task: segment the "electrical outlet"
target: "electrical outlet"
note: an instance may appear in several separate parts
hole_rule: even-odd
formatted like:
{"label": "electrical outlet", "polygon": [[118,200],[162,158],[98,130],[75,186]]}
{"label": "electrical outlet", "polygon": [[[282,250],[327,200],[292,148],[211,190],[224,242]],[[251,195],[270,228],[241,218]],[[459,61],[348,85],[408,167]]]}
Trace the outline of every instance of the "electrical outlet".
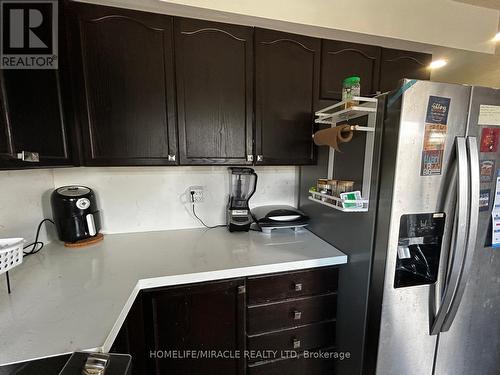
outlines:
{"label": "electrical outlet", "polygon": [[192,197],[192,202],[197,203],[202,203],[204,200],[204,191],[203,186],[190,186],[189,189],[190,196]]}

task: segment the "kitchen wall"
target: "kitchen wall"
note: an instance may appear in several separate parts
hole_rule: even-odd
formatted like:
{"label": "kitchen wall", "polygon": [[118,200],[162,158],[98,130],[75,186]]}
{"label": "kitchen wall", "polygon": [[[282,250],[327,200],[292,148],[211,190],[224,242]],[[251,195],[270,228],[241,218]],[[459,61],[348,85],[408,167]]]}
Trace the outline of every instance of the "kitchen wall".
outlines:
{"label": "kitchen wall", "polygon": [[[22,237],[30,241],[34,239],[36,228],[39,222],[45,217],[51,217],[48,197],[53,189],[54,183],[52,170],[48,169],[44,170],[6,171],[0,171],[0,238],[17,237]],[[40,235],[40,240],[46,241],[47,239],[45,226],[43,226]]]}
{"label": "kitchen wall", "polygon": [[[147,231],[201,227],[200,223],[193,217],[189,200],[188,187],[194,185],[203,186],[205,191],[205,201],[197,205],[197,214],[209,225],[225,224],[225,208],[229,187],[227,167],[175,167],[69,168],[17,171],[0,171],[0,238],[21,236],[30,241],[34,238],[36,227],[42,218],[52,216],[49,201],[50,194],[55,187],[71,184],[81,184],[91,187],[97,192],[104,222],[103,233],[113,233]],[[286,166],[284,167],[255,167],[258,174],[257,192],[251,200],[251,206],[270,204],[286,204],[296,206],[298,197],[297,190],[298,167]],[[49,240],[54,238],[54,230],[49,228]],[[47,237],[43,228],[41,235],[41,240],[46,241]]]}
{"label": "kitchen wall", "polygon": [[[55,186],[78,184],[89,186],[97,191],[104,221],[103,232],[110,233],[147,231],[201,227],[200,223],[193,217],[188,187],[194,185],[204,186],[204,202],[196,205],[196,212],[208,226],[225,223],[225,209],[229,188],[227,167],[217,167],[159,167],[137,168],[75,168],[54,170],[54,180]],[[276,203],[293,205],[297,204],[296,167],[257,167],[258,181],[256,194],[251,199],[251,206]]]}

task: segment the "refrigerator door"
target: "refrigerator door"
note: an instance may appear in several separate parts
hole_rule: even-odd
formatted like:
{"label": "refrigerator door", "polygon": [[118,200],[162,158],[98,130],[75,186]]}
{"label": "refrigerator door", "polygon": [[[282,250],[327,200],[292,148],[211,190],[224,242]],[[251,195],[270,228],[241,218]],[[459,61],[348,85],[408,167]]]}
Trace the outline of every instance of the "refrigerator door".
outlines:
{"label": "refrigerator door", "polygon": [[[480,193],[483,198],[478,219],[477,236],[468,283],[448,331],[439,334],[434,375],[468,375],[472,374],[497,375],[500,367],[500,253],[491,247],[491,211],[495,193],[497,171],[500,166],[500,145],[496,144],[487,145],[487,134],[483,137],[483,129],[498,129],[500,133],[500,90],[477,87],[473,87],[472,91],[467,134],[476,138],[478,143],[481,175]],[[492,152],[480,152],[487,150]]]}
{"label": "refrigerator door", "polygon": [[[380,375],[432,375],[437,336],[429,333],[438,306],[434,307],[435,293],[442,289],[448,264],[446,247],[454,222],[455,203],[446,204],[446,196],[450,194],[450,177],[457,164],[455,148],[456,138],[466,134],[467,113],[470,96],[470,87],[421,81],[405,80],[399,92],[401,100],[388,100],[388,106],[400,106],[399,116],[389,116],[384,125],[383,153],[393,149],[393,145],[397,143],[397,148],[391,157],[382,157],[381,196],[391,197],[381,201],[379,205],[390,205],[390,214],[377,217],[377,236],[387,238],[384,244],[387,249],[376,373]],[[391,176],[391,170],[393,181],[383,182],[385,174]],[[395,109],[388,108],[388,112],[398,113]],[[441,157],[439,149],[445,146]],[[392,188],[392,193],[385,191]]]}

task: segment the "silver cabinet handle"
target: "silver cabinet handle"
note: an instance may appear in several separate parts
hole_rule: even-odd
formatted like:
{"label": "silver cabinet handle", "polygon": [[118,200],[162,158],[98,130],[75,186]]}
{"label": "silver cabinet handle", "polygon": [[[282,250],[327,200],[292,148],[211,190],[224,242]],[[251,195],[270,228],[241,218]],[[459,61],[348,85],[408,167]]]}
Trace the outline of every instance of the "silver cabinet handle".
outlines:
{"label": "silver cabinet handle", "polygon": [[457,287],[447,314],[442,326],[441,332],[445,332],[449,330],[453,322],[461,302],[469,276],[475,249],[479,214],[479,196],[480,182],[479,159],[477,145],[477,141],[475,137],[467,137],[468,162],[470,183],[470,193],[468,201],[469,207],[469,218],[467,235],[468,235],[466,248],[464,252],[462,265]]}
{"label": "silver cabinet handle", "polygon": [[17,153],[17,159],[19,159],[26,162],[40,162],[39,153],[36,152],[22,151],[19,153]]}
{"label": "silver cabinet handle", "polygon": [[171,155],[169,153],[168,157],[168,161],[176,161],[176,156],[175,154]]}
{"label": "silver cabinet handle", "polygon": [[301,346],[301,341],[299,339],[295,338],[293,340],[293,348],[295,349],[299,349]]}
{"label": "silver cabinet handle", "polygon": [[300,320],[302,317],[302,313],[300,311],[296,310],[293,312],[293,316],[294,320]]}
{"label": "silver cabinet handle", "polygon": [[469,197],[469,174],[466,142],[464,137],[456,137],[456,143],[457,165],[458,171],[456,205],[452,239],[449,256],[453,263],[449,269],[450,271],[446,278],[446,284],[444,288],[440,305],[434,320],[431,326],[430,335],[437,335],[441,330],[448,311],[453,299],[454,292],[460,279],[463,258],[465,253],[465,245],[467,238],[468,211],[469,207],[468,203]]}
{"label": "silver cabinet handle", "polygon": [[253,160],[253,155],[247,155],[247,161],[252,162]]}
{"label": "silver cabinet handle", "polygon": [[293,285],[295,291],[301,291],[302,289],[302,283],[295,283],[294,286]]}
{"label": "silver cabinet handle", "polygon": [[262,162],[263,160],[263,155],[257,155],[257,162]]}

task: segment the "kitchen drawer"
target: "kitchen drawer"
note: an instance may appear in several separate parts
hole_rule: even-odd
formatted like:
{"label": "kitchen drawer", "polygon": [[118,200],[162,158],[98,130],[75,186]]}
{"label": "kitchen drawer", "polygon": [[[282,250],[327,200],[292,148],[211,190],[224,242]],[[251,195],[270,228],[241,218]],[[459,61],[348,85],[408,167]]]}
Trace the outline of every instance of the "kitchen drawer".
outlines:
{"label": "kitchen drawer", "polygon": [[249,305],[303,296],[328,293],[333,292],[337,290],[338,276],[338,268],[327,267],[329,268],[312,269],[304,271],[292,272],[270,275],[251,277],[247,279],[247,285],[246,290]]}
{"label": "kitchen drawer", "polygon": [[325,347],[334,346],[335,342],[335,320],[321,323],[301,326],[296,328],[256,335],[248,335],[247,350],[275,350],[273,351],[290,350],[301,351]]}
{"label": "kitchen drawer", "polygon": [[335,364],[334,359],[327,359],[309,358],[299,357],[299,358],[279,360],[265,363],[257,363],[249,366],[247,373],[249,375],[335,375]]}
{"label": "kitchen drawer", "polygon": [[292,327],[321,321],[334,319],[336,315],[336,303],[337,297],[335,293],[301,298],[250,306],[247,311],[247,333],[252,334]]}

